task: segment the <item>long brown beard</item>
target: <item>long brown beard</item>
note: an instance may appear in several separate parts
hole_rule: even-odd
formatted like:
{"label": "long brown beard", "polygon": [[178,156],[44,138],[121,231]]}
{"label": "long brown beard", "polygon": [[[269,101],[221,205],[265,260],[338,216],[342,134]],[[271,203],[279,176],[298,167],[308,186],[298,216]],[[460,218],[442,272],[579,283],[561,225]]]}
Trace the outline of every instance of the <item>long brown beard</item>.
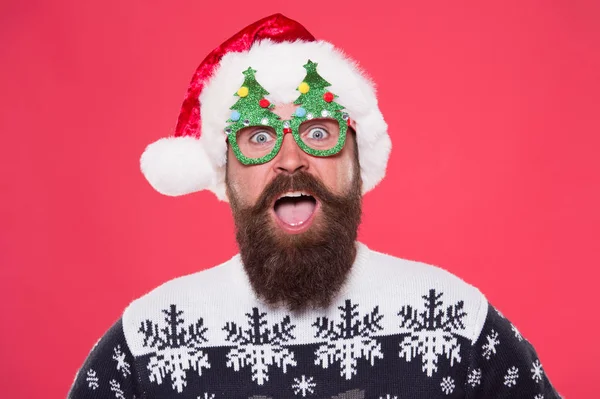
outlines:
{"label": "long brown beard", "polygon": [[[232,187],[228,184],[228,193],[236,228],[236,236],[243,264],[252,286],[258,297],[270,305],[285,306],[289,309],[295,311],[311,308],[327,307],[343,285],[355,260],[357,231],[361,216],[361,184],[358,165],[354,164],[355,172],[348,192],[338,196],[333,194],[318,180],[307,172],[300,171],[290,175],[280,174],[267,186],[254,206],[242,207]],[[274,202],[280,195],[289,191],[302,191],[311,193],[320,203],[320,215],[315,215],[312,226],[305,232],[298,234],[285,234],[273,221],[270,212]]]}

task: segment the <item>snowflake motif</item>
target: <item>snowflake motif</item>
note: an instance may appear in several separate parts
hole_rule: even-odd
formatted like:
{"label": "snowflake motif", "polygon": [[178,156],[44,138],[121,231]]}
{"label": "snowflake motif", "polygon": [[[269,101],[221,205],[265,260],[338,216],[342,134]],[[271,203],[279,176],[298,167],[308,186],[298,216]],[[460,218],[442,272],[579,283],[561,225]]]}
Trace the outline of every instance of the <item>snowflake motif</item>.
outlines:
{"label": "snowflake motif", "polygon": [[500,342],[498,339],[498,334],[495,330],[491,330],[490,335],[489,333],[486,337],[487,342],[486,343],[482,345],[483,355],[487,360],[489,360],[492,354],[496,354],[496,347]]}
{"label": "snowflake motif", "polygon": [[309,377],[308,380],[304,374],[301,378],[302,379],[294,378],[294,383],[292,386],[295,395],[298,395],[301,391],[302,397],[306,397],[306,393],[313,394],[317,384],[313,381],[313,377]]}
{"label": "snowflake motif", "polygon": [[519,375],[518,374],[518,368],[514,366],[507,370],[507,374],[504,377],[504,385],[508,386],[509,387],[515,386]]}
{"label": "snowflake motif", "polygon": [[115,393],[115,398],[118,399],[126,399],[124,395],[124,393],[120,386],[120,384],[115,380],[113,379],[109,382],[110,386],[110,390]]}
{"label": "snowflake motif", "polygon": [[88,388],[95,390],[99,387],[99,380],[96,373],[93,369],[91,369],[87,371],[86,376],[86,380],[88,384]]}
{"label": "snowflake motif", "polygon": [[352,304],[350,300],[346,300],[344,305],[337,307],[340,311],[340,323],[335,323],[326,317],[318,317],[312,326],[318,328],[314,338],[322,338],[327,339],[327,343],[319,347],[315,352],[316,358],[314,363],[326,369],[333,363],[340,362],[340,375],[349,381],[357,373],[357,367],[358,359],[364,358],[373,366],[376,358],[383,359],[381,344],[373,338],[372,334],[383,329],[380,323],[383,318],[379,313],[378,305],[374,307],[372,311],[361,319],[357,310],[359,304]]}
{"label": "snowflake motif", "polygon": [[468,384],[469,384],[473,387],[480,385],[481,381],[482,373],[480,368],[476,369],[472,369],[469,374],[468,377]]}
{"label": "snowflake motif", "polygon": [[204,394],[203,396],[198,396],[197,399],[215,399],[215,394],[211,394],[205,393]]}
{"label": "snowflake motif", "polygon": [[283,373],[287,373],[287,367],[298,365],[292,352],[282,344],[296,338],[291,334],[296,326],[291,324],[290,317],[286,315],[281,322],[268,328],[265,318],[267,314],[260,312],[258,308],[254,307],[251,314],[247,314],[249,329],[244,330],[233,322],[227,322],[223,329],[228,333],[226,340],[237,344],[227,354],[226,367],[232,367],[236,372],[250,365],[252,377],[252,381],[256,381],[258,385],[262,385],[269,380],[268,372],[271,365],[282,369]]}
{"label": "snowflake motif", "polygon": [[544,399],[544,395],[542,394],[538,394],[533,398],[536,399]]}
{"label": "snowflake motif", "polygon": [[463,318],[467,315],[463,310],[464,302],[460,301],[443,309],[443,303],[440,299],[443,294],[431,289],[428,294],[422,296],[425,309],[421,312],[409,305],[403,306],[398,314],[402,320],[399,327],[408,331],[400,344],[399,356],[409,362],[420,355],[422,363],[422,370],[430,378],[438,369],[438,358],[443,355],[449,360],[451,368],[457,362],[461,361],[460,351],[461,347],[457,339],[459,331],[465,329]]}
{"label": "snowflake motif", "polygon": [[442,391],[447,395],[451,394],[454,390],[455,386],[454,380],[449,376],[443,378],[440,384]]}
{"label": "snowflake motif", "polygon": [[515,334],[515,339],[516,337],[519,341],[519,342],[523,341],[524,338],[523,337],[517,328],[512,324],[511,323],[511,328],[514,334]]}
{"label": "snowflake motif", "polygon": [[532,379],[537,383],[541,382],[543,378],[543,371],[542,366],[539,360],[539,358],[532,363],[532,367],[530,371],[532,372]]}
{"label": "snowflake motif", "polygon": [[176,305],[170,305],[169,309],[163,309],[165,325],[163,328],[149,320],[142,321],[138,332],[143,334],[142,346],[154,349],[154,353],[150,358],[147,368],[150,372],[149,379],[160,386],[167,375],[170,379],[172,388],[180,394],[187,385],[187,371],[194,370],[201,377],[203,368],[210,368],[208,357],[201,349],[201,345],[207,341],[204,335],[207,331],[201,318],[194,323],[184,326],[183,311],[178,311]]}
{"label": "snowflake motif", "polygon": [[381,396],[380,395],[379,399],[398,399],[398,397],[397,396],[393,396],[389,394],[388,395],[387,393],[385,398]]}
{"label": "snowflake motif", "polygon": [[121,371],[123,375],[123,377],[126,377],[131,374],[130,368],[130,364],[125,361],[125,355],[121,350],[120,345],[117,345],[114,349],[114,354],[113,352],[112,359],[118,362],[116,367],[117,371]]}

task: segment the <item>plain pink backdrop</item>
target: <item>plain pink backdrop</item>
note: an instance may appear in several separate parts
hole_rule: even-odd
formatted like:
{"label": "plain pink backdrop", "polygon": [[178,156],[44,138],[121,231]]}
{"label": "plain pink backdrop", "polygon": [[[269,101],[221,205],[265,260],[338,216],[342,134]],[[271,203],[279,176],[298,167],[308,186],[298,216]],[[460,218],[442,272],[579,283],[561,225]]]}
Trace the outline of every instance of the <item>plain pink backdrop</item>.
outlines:
{"label": "plain pink backdrop", "polygon": [[360,239],[375,249],[398,256],[440,265],[480,288],[494,305],[512,320],[537,349],[545,369],[554,384],[568,399],[597,396],[599,345],[599,210],[600,86],[599,3],[595,1],[522,1],[483,6],[480,2],[347,2],[337,0],[292,2],[228,1],[83,1],[14,1],[0,3],[0,134],[0,318],[0,397],[13,398],[64,398],[76,372],[92,346],[132,300],[172,277],[204,269],[228,259],[236,250],[229,208],[206,192],[173,199],[154,192],[139,171],[138,158],[147,144],[171,133],[189,80],[198,63],[212,48],[249,23],[278,11],[302,22],[317,37],[331,41],[359,60],[378,84],[381,108],[389,123],[394,146],[385,182],[365,197]]}

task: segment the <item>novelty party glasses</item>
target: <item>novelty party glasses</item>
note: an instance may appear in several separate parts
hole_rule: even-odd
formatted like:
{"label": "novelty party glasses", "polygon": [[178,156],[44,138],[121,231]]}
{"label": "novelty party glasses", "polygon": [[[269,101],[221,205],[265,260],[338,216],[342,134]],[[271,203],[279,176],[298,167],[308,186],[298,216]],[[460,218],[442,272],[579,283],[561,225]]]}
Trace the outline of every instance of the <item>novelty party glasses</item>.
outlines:
{"label": "novelty party glasses", "polygon": [[268,92],[256,81],[254,69],[250,68],[243,72],[245,79],[243,84],[236,94],[240,98],[231,108],[230,125],[225,129],[228,141],[236,157],[242,164],[249,165],[266,163],[274,158],[279,151],[286,133],[291,133],[298,146],[308,154],[320,157],[332,156],[338,153],[345,144],[347,129],[350,122],[348,114],[341,111],[345,108],[334,101],[336,96],[325,88],[331,85],[316,72],[316,63],[309,61],[304,67],[307,71],[306,77],[297,89],[301,94],[294,102],[298,107],[290,120],[282,120],[272,112],[273,105],[264,97]]}

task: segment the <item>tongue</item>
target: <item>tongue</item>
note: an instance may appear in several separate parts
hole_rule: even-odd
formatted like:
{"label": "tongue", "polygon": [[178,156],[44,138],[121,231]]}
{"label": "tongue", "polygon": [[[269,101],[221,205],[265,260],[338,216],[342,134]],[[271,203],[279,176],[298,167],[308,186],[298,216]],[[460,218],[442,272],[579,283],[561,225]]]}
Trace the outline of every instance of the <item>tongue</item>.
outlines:
{"label": "tongue", "polygon": [[308,220],[314,211],[315,205],[312,201],[307,200],[303,200],[295,203],[291,202],[286,202],[279,205],[275,211],[277,216],[286,224],[294,226],[299,225]]}

